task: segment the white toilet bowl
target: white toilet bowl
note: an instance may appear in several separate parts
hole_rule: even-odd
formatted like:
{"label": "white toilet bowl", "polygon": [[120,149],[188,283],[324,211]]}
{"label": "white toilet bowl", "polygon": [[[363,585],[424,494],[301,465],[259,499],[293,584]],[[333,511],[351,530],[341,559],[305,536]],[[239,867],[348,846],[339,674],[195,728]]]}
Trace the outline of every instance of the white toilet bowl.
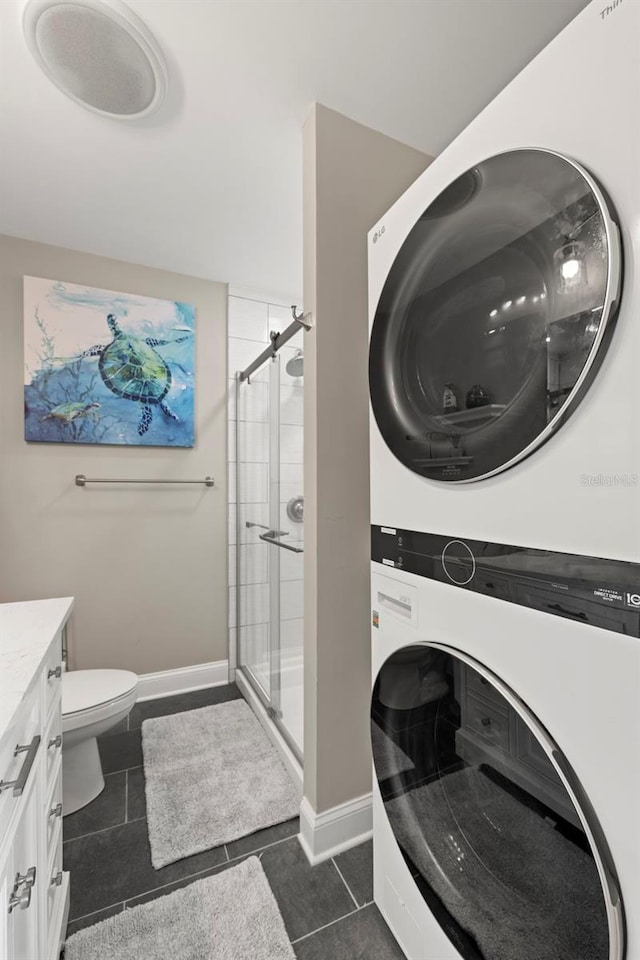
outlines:
{"label": "white toilet bowl", "polygon": [[62,678],[63,784],[63,815],[73,813],[93,800],[104,789],[104,781],[96,738],[110,729],[130,712],[137,698],[138,677],[135,673],[122,670],[98,669],[94,670],[81,670],[64,673]]}

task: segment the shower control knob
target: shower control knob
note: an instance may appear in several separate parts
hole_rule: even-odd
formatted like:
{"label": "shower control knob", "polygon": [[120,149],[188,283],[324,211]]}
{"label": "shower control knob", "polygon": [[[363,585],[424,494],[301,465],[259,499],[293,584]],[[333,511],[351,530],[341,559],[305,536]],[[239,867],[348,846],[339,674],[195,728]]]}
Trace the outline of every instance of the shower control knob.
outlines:
{"label": "shower control knob", "polygon": [[444,573],[450,581],[458,585],[465,585],[473,579],[476,567],[474,555],[468,545],[460,540],[451,540],[444,547],[441,558]]}

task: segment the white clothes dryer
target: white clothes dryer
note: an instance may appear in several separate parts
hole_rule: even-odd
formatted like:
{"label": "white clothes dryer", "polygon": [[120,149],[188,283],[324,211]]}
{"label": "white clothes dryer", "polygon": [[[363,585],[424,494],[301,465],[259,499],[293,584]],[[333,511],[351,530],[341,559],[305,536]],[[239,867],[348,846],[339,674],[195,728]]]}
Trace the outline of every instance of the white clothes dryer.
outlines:
{"label": "white clothes dryer", "polygon": [[640,73],[637,69],[640,3],[624,1],[607,8],[595,1],[568,25],[431,165],[376,225],[369,236],[372,521],[415,530],[451,532],[573,553],[637,560],[640,542],[640,309],[640,123]]}
{"label": "white clothes dryer", "polygon": [[369,234],[373,679],[371,716],[374,765],[374,892],[376,902],[410,960],[640,960],[640,428],[640,176],[640,73],[637,69],[640,3],[591,3],[430,166]]}

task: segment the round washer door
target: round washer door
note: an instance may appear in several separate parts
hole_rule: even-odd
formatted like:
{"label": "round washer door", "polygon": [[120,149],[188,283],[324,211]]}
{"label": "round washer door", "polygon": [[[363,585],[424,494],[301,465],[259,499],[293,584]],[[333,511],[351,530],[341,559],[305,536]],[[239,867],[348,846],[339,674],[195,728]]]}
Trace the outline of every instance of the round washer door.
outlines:
{"label": "round washer door", "polygon": [[467,656],[439,644],[418,644],[400,649],[386,660],[379,672],[372,695],[372,748],[377,781],[389,825],[413,879],[434,917],[465,960],[622,960],[625,954],[623,909],[609,848],[590,804],[561,750],[519,698],[493,674]]}
{"label": "round washer door", "polygon": [[621,281],[620,240],[612,208],[593,178],[576,163],[546,150],[515,150],[489,158],[461,175],[428,206],[411,230],[392,265],[377,306],[371,333],[369,371],[372,408],[381,433],[395,457],[418,474],[439,481],[466,482],[489,477],[517,463],[549,438],[582,397],[603,358],[616,313]]}

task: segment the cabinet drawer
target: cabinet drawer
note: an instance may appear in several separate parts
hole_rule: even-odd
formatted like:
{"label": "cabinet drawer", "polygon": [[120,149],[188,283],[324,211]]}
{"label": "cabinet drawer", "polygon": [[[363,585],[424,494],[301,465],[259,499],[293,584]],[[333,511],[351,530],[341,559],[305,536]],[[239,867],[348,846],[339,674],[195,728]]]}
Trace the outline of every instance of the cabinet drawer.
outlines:
{"label": "cabinet drawer", "polygon": [[46,715],[45,720],[49,715],[53,704],[61,689],[62,675],[62,649],[61,634],[58,634],[56,637],[49,650],[43,666],[43,673],[44,699]]}
{"label": "cabinet drawer", "polygon": [[62,820],[62,765],[60,757],[57,766],[54,771],[53,776],[53,784],[45,805],[44,814],[46,821],[46,856],[48,861],[52,855],[54,837],[56,833],[57,826]]}
{"label": "cabinet drawer", "polygon": [[53,782],[53,775],[62,751],[62,719],[60,711],[60,693],[58,693],[58,702],[54,704],[52,713],[45,729],[45,734],[43,738],[43,747],[46,755],[45,794],[49,792]]}
{"label": "cabinet drawer", "polygon": [[509,751],[509,718],[487,703],[477,700],[473,697],[469,696],[466,701],[466,706],[463,723],[466,728],[487,742],[504,750]]}
{"label": "cabinet drawer", "polygon": [[[0,748],[0,779],[4,782],[16,781],[28,771],[28,776],[22,792],[25,792],[35,776],[41,755],[42,743],[40,743],[34,756],[23,749],[16,753],[16,747],[24,748],[33,744],[34,737],[40,734],[40,694],[39,684],[35,683],[24,697],[17,714],[2,740]],[[14,795],[14,787],[8,787],[0,792],[0,821],[3,826],[3,833],[8,830],[10,821],[18,808],[20,797]]]}
{"label": "cabinet drawer", "polygon": [[[0,921],[7,925],[8,956],[13,960],[34,960],[41,957],[39,934],[39,916],[43,902],[43,890],[40,873],[40,808],[38,784],[32,780],[23,796],[18,798],[19,812],[12,835],[10,848],[6,859],[5,894]],[[11,903],[12,896],[18,900]]]}
{"label": "cabinet drawer", "polygon": [[506,714],[509,712],[509,706],[507,702],[499,692],[489,681],[482,677],[475,670],[465,667],[465,680],[467,692],[477,698],[486,701],[495,708],[502,711]]}
{"label": "cabinet drawer", "polygon": [[56,824],[53,835],[50,856],[48,860],[48,870],[45,876],[43,886],[47,887],[43,893],[47,899],[47,930],[51,929],[52,921],[57,911],[57,904],[62,891],[63,856],[62,835],[62,823],[56,817]]}

